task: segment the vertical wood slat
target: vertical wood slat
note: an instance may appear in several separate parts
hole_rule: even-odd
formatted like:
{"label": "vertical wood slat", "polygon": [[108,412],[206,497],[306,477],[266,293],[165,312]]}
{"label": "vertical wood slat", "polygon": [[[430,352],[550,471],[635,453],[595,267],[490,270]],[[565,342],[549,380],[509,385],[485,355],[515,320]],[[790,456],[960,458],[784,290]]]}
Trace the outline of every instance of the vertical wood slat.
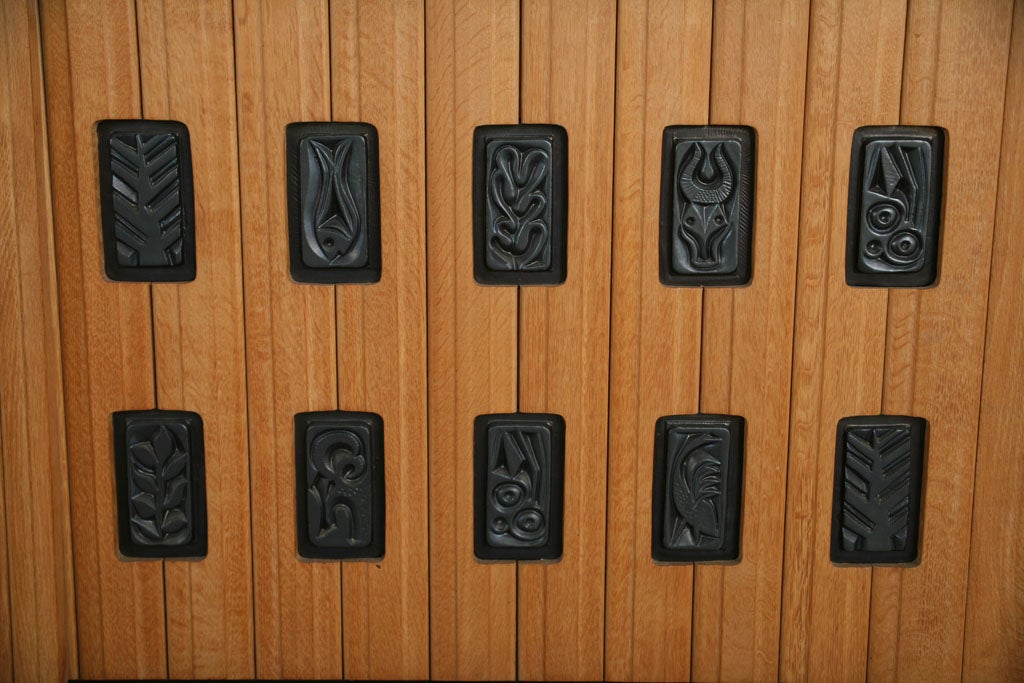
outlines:
{"label": "vertical wood slat", "polygon": [[991,278],[990,279],[973,514],[964,645],[963,679],[969,681],[1024,681],[1024,500],[1019,493],[1024,489],[1024,451],[1019,437],[1024,418],[1024,406],[1018,398],[1024,394],[1024,339],[1021,318],[1024,307],[1024,242],[1020,238],[1024,224],[1024,81],[1020,77],[1024,72],[1024,2],[1018,0],[1014,7],[1009,68],[1004,113]]}
{"label": "vertical wood slat", "polygon": [[473,279],[472,218],[472,164],[473,128],[482,125],[519,122],[519,3],[515,0],[428,0],[426,7],[426,93],[428,352],[431,676],[442,679],[511,679],[516,677],[516,566],[508,563],[482,564],[473,556],[473,420],[478,414],[515,411],[517,403],[517,298],[515,288],[478,286]]}
{"label": "vertical wood slat", "polygon": [[109,282],[105,279],[100,235],[96,120],[140,117],[139,74],[134,3],[129,2],[71,0],[41,4],[48,126],[59,293],[69,470],[80,676],[88,678],[119,677],[161,677],[167,675],[163,573],[162,562],[126,562],[118,559],[114,487],[111,412],[152,407],[154,398],[150,287],[146,284]]}
{"label": "vertical wood slat", "polygon": [[0,3],[0,263],[5,276],[0,279],[0,549],[0,680],[60,681],[74,674],[74,632],[67,624],[75,606],[67,592],[65,562],[71,561],[68,541],[69,509],[57,293],[47,152],[46,125],[38,8],[34,1]]}
{"label": "vertical wood slat", "polygon": [[677,3],[660,0],[631,0],[619,6],[616,89],[615,162],[608,484],[608,519],[605,647],[605,677],[610,680],[684,680],[689,678],[693,565],[655,566],[651,556],[652,463],[656,420],[663,415],[697,413],[699,397],[702,289],[664,287],[658,278],[662,132],[667,125],[707,123],[710,86],[712,2]]}
{"label": "vertical wood slat", "polygon": [[753,279],[748,287],[704,290],[701,411],[736,414],[746,418],[741,553],[740,563],[730,566],[699,566],[695,569],[692,679],[771,679],[778,675],[790,383],[802,153],[801,149],[808,26],[808,3],[797,0],[783,3],[751,3],[723,0],[715,4],[712,65],[711,124],[747,124],[757,129],[757,172],[753,237]]}
{"label": "vertical wood slat", "polygon": [[193,283],[160,283],[152,285],[157,404],[162,409],[196,410],[204,420],[206,497],[209,523],[209,554],[200,562],[165,562],[165,579],[169,675],[174,678],[250,677],[254,675],[253,611],[249,508],[249,470],[246,419],[243,314],[232,15],[230,2],[138,0],[139,44],[144,118],[181,120],[189,129],[195,192],[197,278]]}
{"label": "vertical wood slat", "polygon": [[812,10],[808,60],[803,173],[790,433],[780,679],[797,680],[819,677],[830,680],[864,680],[866,675],[871,568],[835,567],[829,559],[836,429],[840,417],[880,413],[885,345],[887,289],[848,287],[845,281],[846,227],[851,143],[855,128],[865,125],[894,125],[898,123],[906,5],[900,0],[885,3],[858,1],[816,3]]}
{"label": "vertical wood slat", "polygon": [[520,564],[518,578],[518,676],[523,679],[594,680],[603,678],[605,523],[606,500],[612,167],[614,146],[615,44],[616,7],[614,2],[524,0],[522,15],[521,80],[521,120],[525,123],[556,123],[565,127],[568,134],[568,274],[565,283],[556,287],[521,287],[519,319],[519,410],[526,412],[552,412],[563,416],[566,422],[564,497],[564,551],[556,564]]}
{"label": "vertical wood slat", "polygon": [[337,408],[335,295],[333,287],[294,283],[289,273],[286,186],[285,127],[289,122],[331,119],[328,10],[327,2],[281,3],[268,0],[237,0],[234,5],[243,259],[251,480],[256,666],[257,677],[342,677],[342,637],[340,572],[338,563],[300,561],[297,555],[295,498],[294,415],[299,412]]}
{"label": "vertical wood slat", "polygon": [[380,413],[384,421],[387,523],[385,558],[381,563],[347,562],[342,569],[345,677],[359,679],[426,679],[429,673],[428,552],[425,248],[424,46],[423,4],[410,0],[382,3],[348,0],[334,0],[330,6],[333,104],[333,120],[371,122],[378,130],[380,150],[382,274],[379,284],[337,286],[339,407]]}
{"label": "vertical wood slat", "polygon": [[868,674],[872,679],[957,680],[961,675],[970,534],[990,262],[998,176],[983,169],[998,167],[1012,10],[1010,1],[973,4],[911,2],[908,11],[900,123],[944,126],[948,131],[941,265],[938,284],[930,290],[898,290],[890,293],[883,409],[886,413],[919,415],[929,421],[920,564],[915,569],[883,568],[873,569],[871,631]]}

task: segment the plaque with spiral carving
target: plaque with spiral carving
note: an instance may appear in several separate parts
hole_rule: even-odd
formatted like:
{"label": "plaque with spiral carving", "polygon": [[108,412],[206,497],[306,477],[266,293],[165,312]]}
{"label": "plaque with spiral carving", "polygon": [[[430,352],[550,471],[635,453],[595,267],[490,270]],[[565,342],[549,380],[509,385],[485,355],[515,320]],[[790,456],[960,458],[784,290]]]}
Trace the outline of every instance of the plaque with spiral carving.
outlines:
{"label": "plaque with spiral carving", "polygon": [[372,125],[363,123],[291,123],[287,128],[289,227],[291,276],[297,282],[324,283],[366,283],[379,281],[381,273],[380,215],[378,145],[377,131]]}
{"label": "plaque with spiral carving", "polygon": [[837,563],[866,564],[897,564],[912,563],[917,559],[926,425],[924,418],[901,416],[857,416],[840,419],[837,430],[831,545],[831,560]]}
{"label": "plaque with spiral carving", "polygon": [[927,287],[937,280],[941,218],[945,133],[940,127],[863,127],[855,130],[851,162],[847,235],[846,280],[852,286],[900,287]]}
{"label": "plaque with spiral carving", "polygon": [[172,121],[108,120],[98,123],[100,198],[106,275],[109,279],[119,281],[192,281],[196,275],[193,191],[189,135],[185,124]]}
{"label": "plaque with spiral carving", "polygon": [[701,414],[668,416],[659,419],[656,426],[652,500],[652,557],[660,562],[731,561],[739,557],[740,521],[745,420],[738,416]]}
{"label": "plaque with spiral carving", "polygon": [[747,126],[669,126],[663,132],[660,234],[660,279],[664,285],[685,286],[746,285],[751,279],[751,251],[754,203],[755,131]]}
{"label": "plaque with spiral carving", "polygon": [[295,418],[296,442],[298,550],[301,557],[323,559],[378,559],[384,556],[385,516],[383,421],[378,414],[364,412],[325,411],[296,414]]}
{"label": "plaque with spiral carving", "polygon": [[566,279],[567,183],[567,133],[560,125],[479,126],[474,131],[474,273],[477,283],[504,285],[558,285]]}
{"label": "plaque with spiral carving", "polygon": [[201,417],[194,412],[180,411],[151,410],[114,412],[113,421],[120,553],[125,557],[142,558],[203,558],[207,552],[207,533],[204,464],[203,425]]}
{"label": "plaque with spiral carving", "polygon": [[510,413],[477,416],[475,423],[475,555],[484,560],[548,560],[560,558],[562,552],[562,522],[565,422],[561,416],[550,414]]}

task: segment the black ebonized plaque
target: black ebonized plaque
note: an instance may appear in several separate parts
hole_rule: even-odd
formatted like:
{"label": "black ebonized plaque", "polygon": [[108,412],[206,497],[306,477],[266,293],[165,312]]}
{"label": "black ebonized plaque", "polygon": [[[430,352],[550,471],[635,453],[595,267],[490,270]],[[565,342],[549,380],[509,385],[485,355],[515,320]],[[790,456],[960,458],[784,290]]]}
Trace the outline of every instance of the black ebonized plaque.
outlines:
{"label": "black ebonized plaque", "polygon": [[912,563],[917,560],[925,444],[927,423],[923,418],[902,416],[859,416],[843,418],[838,423],[830,556],[833,562],[855,564],[893,564]]}
{"label": "black ebonized plaque", "polygon": [[291,276],[296,282],[315,283],[368,283],[380,281],[381,257],[378,139],[376,127],[365,123],[292,123],[287,126],[289,228]]}
{"label": "black ebonized plaque", "polygon": [[567,265],[567,133],[561,125],[481,125],[474,130],[474,275],[477,283],[491,285],[556,285],[565,282]]}
{"label": "black ebonized plaque", "polygon": [[98,123],[100,201],[106,276],[114,281],[150,281],[169,282],[194,280],[196,275],[195,229],[192,173],[189,134],[185,125],[176,121],[106,120]]}
{"label": "black ebonized plaque", "polygon": [[730,415],[697,414],[660,417],[656,425],[652,501],[652,558],[661,562],[733,561],[739,558],[742,479],[745,419]]}
{"label": "black ebonized plaque", "polygon": [[475,556],[482,560],[553,560],[561,557],[563,544],[563,505],[565,421],[560,415],[535,413],[484,414],[475,419]]}
{"label": "black ebonized plaque", "polygon": [[756,134],[753,128],[745,126],[668,126],[663,133],[660,235],[660,277],[662,284],[673,286],[735,286],[749,284],[751,277],[751,252],[754,206]]}
{"label": "black ebonized plaque", "polygon": [[207,554],[207,522],[204,465],[203,422],[197,413],[184,411],[146,410],[113,412],[114,448],[120,554],[132,558],[202,558]]}
{"label": "black ebonized plaque", "polygon": [[301,557],[321,559],[378,559],[383,557],[385,548],[385,500],[383,420],[378,414],[364,412],[325,411],[296,414],[295,419],[296,443],[296,483],[298,552]]}
{"label": "black ebonized plaque", "polygon": [[925,287],[935,283],[938,273],[945,139],[944,129],[929,127],[861,127],[854,132],[850,176],[846,263],[846,282],[853,286],[898,287]]}

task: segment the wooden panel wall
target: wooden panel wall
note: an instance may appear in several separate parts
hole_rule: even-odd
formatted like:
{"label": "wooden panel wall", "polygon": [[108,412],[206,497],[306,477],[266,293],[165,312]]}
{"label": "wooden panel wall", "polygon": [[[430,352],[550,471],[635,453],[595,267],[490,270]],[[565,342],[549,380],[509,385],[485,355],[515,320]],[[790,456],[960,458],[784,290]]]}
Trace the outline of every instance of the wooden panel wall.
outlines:
{"label": "wooden panel wall", "polygon": [[[14,0],[0,3],[0,264],[0,548],[0,681],[148,677],[600,680],[1018,680],[1024,677],[1024,411],[1024,250],[1024,0],[395,0]],[[843,279],[851,133],[860,125],[942,125],[949,135],[940,280],[925,290],[850,289]],[[198,272],[194,283],[113,283],[102,275],[95,123],[106,118],[175,119],[190,127],[196,194]],[[471,133],[477,124],[561,123],[569,136],[569,278],[559,287],[485,287],[473,281]],[[661,137],[665,125],[710,123],[756,127],[757,162],[753,281],[743,288],[664,288],[657,277]],[[371,122],[380,134],[383,271],[379,284],[331,286],[294,283],[288,269],[284,127],[292,121]],[[837,568],[828,559],[835,424],[844,415],[883,413],[922,415],[930,422],[920,563],[915,567]],[[110,413],[154,407],[199,411],[206,427],[209,556],[201,561],[123,561],[117,557]],[[649,557],[654,420],[698,411],[742,414],[747,420],[741,561],[730,565],[658,566]],[[564,555],[558,563],[481,563],[473,558],[472,427],[476,414],[517,411],[561,413],[567,421]],[[387,532],[385,559],[378,562],[309,562],[296,557],[293,415],[328,408],[378,412],[385,421]]]}

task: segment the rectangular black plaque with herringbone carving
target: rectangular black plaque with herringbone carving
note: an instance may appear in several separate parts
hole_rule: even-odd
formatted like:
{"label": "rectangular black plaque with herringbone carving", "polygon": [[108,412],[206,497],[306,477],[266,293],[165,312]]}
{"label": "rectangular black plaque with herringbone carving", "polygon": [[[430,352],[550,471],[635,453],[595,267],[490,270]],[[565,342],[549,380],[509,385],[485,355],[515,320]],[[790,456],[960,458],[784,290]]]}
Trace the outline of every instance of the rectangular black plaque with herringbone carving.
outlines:
{"label": "rectangular black plaque with herringbone carving", "polygon": [[840,419],[837,430],[836,456],[830,554],[833,562],[847,564],[898,564],[911,563],[917,560],[926,429],[928,425],[923,418],[902,416],[857,416]]}
{"label": "rectangular black plaque with herringbone carving", "polygon": [[742,417],[729,415],[699,414],[660,417],[656,424],[652,498],[652,557],[659,562],[727,562],[738,559],[740,546],[740,518],[745,421]]}
{"label": "rectangular black plaque with herringbone carving", "polygon": [[98,123],[100,198],[106,275],[110,280],[121,281],[181,282],[194,280],[196,275],[196,253],[193,188],[189,135],[185,125],[175,121],[108,120]]}
{"label": "rectangular black plaque with herringbone carving", "polygon": [[207,540],[203,424],[200,415],[189,411],[145,410],[112,413],[120,554],[133,558],[200,558],[207,554]]}

